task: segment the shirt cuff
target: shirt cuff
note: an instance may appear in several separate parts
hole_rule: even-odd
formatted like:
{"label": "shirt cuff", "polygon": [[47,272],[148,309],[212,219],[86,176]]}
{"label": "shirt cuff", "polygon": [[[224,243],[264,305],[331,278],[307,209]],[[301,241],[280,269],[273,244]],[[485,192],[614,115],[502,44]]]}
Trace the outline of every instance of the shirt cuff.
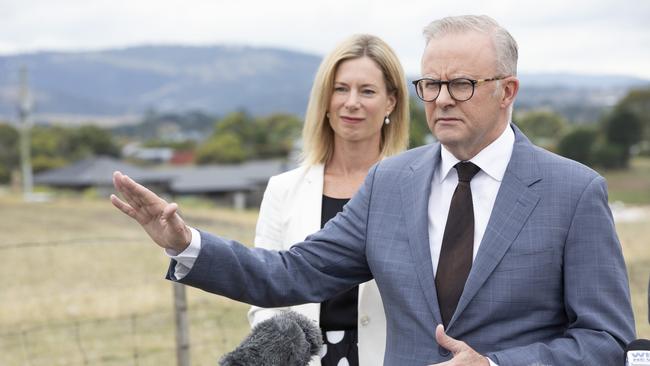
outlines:
{"label": "shirt cuff", "polygon": [[196,229],[189,227],[192,237],[191,241],[187,248],[180,253],[171,249],[164,249],[167,256],[176,261],[176,264],[174,270],[174,278],[177,280],[184,278],[191,270],[199,254],[201,247],[201,240],[200,233]]}
{"label": "shirt cuff", "polygon": [[489,361],[490,366],[497,366],[499,365],[494,362],[488,357],[485,358]]}

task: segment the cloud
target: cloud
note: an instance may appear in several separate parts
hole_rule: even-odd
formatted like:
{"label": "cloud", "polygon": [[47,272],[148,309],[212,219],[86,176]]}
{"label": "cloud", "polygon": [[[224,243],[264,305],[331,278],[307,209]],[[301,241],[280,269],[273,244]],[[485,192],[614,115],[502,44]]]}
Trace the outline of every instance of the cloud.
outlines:
{"label": "cloud", "polygon": [[273,1],[251,0],[228,1],[224,0],[112,0],[62,0],[54,2],[47,0],[0,0],[0,53],[11,53],[47,49],[75,50],[103,48],[147,43],[240,44],[280,47],[324,55],[341,40],[352,33],[373,33],[383,38],[394,47],[409,74],[417,74],[423,45],[421,30],[430,20],[444,16],[474,13],[490,15],[511,31],[521,47],[520,71],[575,71],[639,75],[650,78],[650,38],[650,27],[646,26],[650,13],[650,2],[629,0],[548,0],[542,3],[510,0],[460,1],[329,0],[277,0]]}

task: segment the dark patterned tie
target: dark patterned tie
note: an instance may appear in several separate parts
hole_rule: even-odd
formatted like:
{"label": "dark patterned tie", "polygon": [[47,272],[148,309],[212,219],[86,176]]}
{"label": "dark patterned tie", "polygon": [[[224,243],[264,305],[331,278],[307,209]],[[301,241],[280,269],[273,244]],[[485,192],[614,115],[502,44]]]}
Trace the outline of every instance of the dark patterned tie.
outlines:
{"label": "dark patterned tie", "polygon": [[481,169],[470,162],[459,162],[454,166],[458,173],[458,184],[453,194],[446,224],[435,280],[438,299],[444,326],[446,327],[454,314],[472,265],[474,230],[474,216],[470,183],[471,179]]}

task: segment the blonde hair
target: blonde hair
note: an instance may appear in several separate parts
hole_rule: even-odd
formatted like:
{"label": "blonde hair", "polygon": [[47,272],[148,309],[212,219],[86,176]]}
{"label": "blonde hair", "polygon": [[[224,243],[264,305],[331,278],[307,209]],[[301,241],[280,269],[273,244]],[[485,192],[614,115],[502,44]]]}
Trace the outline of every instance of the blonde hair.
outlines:
{"label": "blonde hair", "polygon": [[401,65],[394,51],[382,39],[371,35],[362,34],[353,36],[340,43],[322,62],[315,77],[311,92],[302,133],[303,143],[302,163],[308,165],[325,163],[332,157],[334,146],[334,132],[328,122],[326,115],[332,95],[334,83],[334,79],[338,66],[344,61],[363,57],[367,57],[374,61],[381,70],[383,74],[388,93],[394,95],[396,102],[395,106],[389,117],[391,122],[387,125],[383,123],[381,132],[380,153],[381,157],[393,155],[404,150],[408,146],[409,110],[408,95],[404,73]]}

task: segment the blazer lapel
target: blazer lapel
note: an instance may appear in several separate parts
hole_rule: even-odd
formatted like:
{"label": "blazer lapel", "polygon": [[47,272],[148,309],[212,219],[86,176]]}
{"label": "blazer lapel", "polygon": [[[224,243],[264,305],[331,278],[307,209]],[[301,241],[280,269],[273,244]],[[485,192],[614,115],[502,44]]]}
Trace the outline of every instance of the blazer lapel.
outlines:
{"label": "blazer lapel", "polygon": [[435,288],[428,232],[428,206],[433,174],[440,161],[440,145],[436,144],[430,149],[426,150],[426,153],[409,167],[411,171],[401,181],[402,209],[405,218],[408,234],[408,240],[417,275],[429,308],[437,322],[441,322],[441,318]]}
{"label": "blazer lapel", "polygon": [[[308,233],[305,237],[321,229],[322,203],[324,172],[324,164],[317,164],[309,167],[305,175],[305,192],[301,195],[299,205],[301,206],[300,215],[304,215],[305,224],[302,227],[306,229]],[[304,237],[299,240],[304,240]]]}
{"label": "blazer lapel", "polygon": [[539,195],[531,189],[532,185],[541,180],[534,156],[534,148],[532,144],[513,124],[512,127],[515,132],[515,143],[513,149],[512,156],[505,173],[489,220],[486,229],[463,292],[459,301],[456,311],[449,324],[450,328],[485,282],[516,238],[540,199]]}

